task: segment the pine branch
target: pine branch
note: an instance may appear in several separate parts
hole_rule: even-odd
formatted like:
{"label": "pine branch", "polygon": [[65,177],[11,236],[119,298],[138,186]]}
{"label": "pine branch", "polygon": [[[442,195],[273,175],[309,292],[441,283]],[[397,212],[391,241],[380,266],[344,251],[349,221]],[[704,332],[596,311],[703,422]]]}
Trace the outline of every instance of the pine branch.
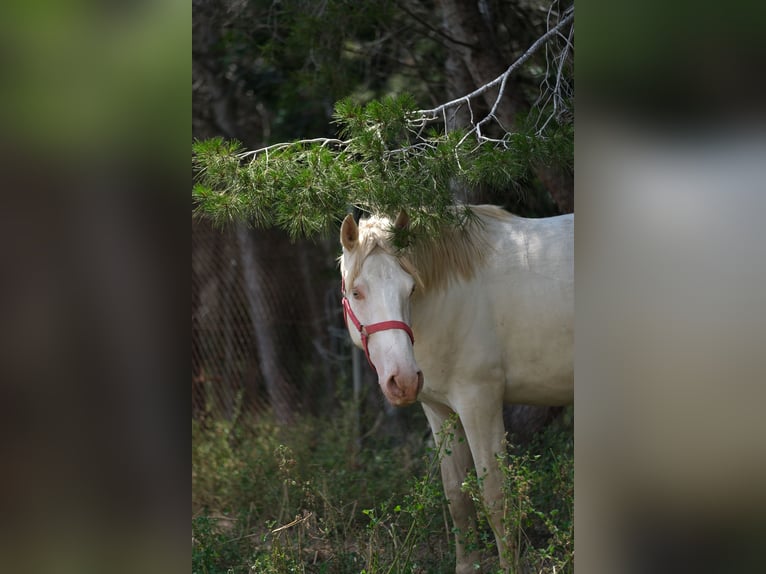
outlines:
{"label": "pine branch", "polygon": [[343,140],[332,138],[314,138],[312,139],[297,140],[292,142],[282,142],[254,150],[241,153],[237,156],[244,159],[249,156],[256,156],[260,154],[264,154],[268,156],[269,152],[284,150],[293,147],[300,147],[321,142],[321,147],[326,147],[331,145],[335,145],[339,147],[346,147],[350,142],[350,140]]}
{"label": "pine branch", "polygon": [[[512,64],[498,77],[469,93],[431,109],[417,110],[411,113],[407,119],[407,126],[413,129],[420,128],[415,135],[420,135],[424,126],[437,120],[447,124],[446,113],[449,109],[458,107],[464,104],[469,107],[471,128],[465,137],[476,132],[479,142],[483,141],[504,144],[505,140],[488,138],[482,135],[480,128],[492,119],[499,122],[496,116],[497,109],[504,95],[508,78],[538,50],[552,38],[560,33],[574,19],[574,8],[570,7],[565,12],[560,22],[540,37]],[[352,139],[320,138],[311,138],[275,144],[240,154],[241,158],[250,157],[254,158],[259,155],[294,147],[302,147],[321,142],[323,147],[334,145],[340,150],[347,149]],[[500,87],[492,108],[486,116],[476,123],[470,102],[499,84]],[[571,44],[572,29],[569,33],[567,46],[561,56],[555,85],[560,86],[562,68]],[[375,123],[370,123],[370,129],[376,129]],[[390,150],[397,153],[403,150]]]}
{"label": "pine branch", "polygon": [[[339,138],[313,138],[273,144],[254,150],[243,151],[238,143],[215,140],[194,143],[193,152],[195,214],[206,216],[219,226],[236,219],[258,226],[278,225],[295,237],[319,234],[333,226],[353,206],[372,212],[394,215],[404,206],[410,213],[414,236],[437,233],[444,224],[462,224],[461,212],[453,210],[453,183],[486,184],[498,188],[513,188],[530,178],[531,166],[541,163],[571,165],[573,133],[570,125],[547,120],[542,128],[524,127],[524,121],[514,134],[501,125],[496,114],[506,89],[507,81],[533,54],[573,24],[574,12],[570,7],[558,23],[535,41],[503,74],[470,93],[429,110],[418,110],[410,95],[391,97],[362,106],[347,99],[335,104],[335,121],[339,127]],[[563,48],[558,53],[556,70],[545,74],[554,81],[552,116],[560,117],[563,87],[568,88],[564,64],[571,53],[572,25]],[[494,87],[499,89],[490,111],[480,119],[475,116],[472,101]],[[463,129],[448,129],[448,116],[467,106],[470,121]],[[491,120],[501,127],[501,137],[492,137],[484,131]]]}

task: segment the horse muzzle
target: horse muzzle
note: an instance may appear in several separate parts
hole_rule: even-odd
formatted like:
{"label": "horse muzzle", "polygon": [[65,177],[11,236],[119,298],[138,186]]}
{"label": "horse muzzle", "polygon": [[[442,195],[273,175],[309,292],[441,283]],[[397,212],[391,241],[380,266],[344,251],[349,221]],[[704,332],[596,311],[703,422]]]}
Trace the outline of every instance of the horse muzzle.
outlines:
{"label": "horse muzzle", "polygon": [[423,386],[424,380],[422,371],[418,371],[410,374],[405,374],[399,373],[391,375],[384,380],[378,381],[388,401],[394,406],[398,407],[409,406],[415,402]]}

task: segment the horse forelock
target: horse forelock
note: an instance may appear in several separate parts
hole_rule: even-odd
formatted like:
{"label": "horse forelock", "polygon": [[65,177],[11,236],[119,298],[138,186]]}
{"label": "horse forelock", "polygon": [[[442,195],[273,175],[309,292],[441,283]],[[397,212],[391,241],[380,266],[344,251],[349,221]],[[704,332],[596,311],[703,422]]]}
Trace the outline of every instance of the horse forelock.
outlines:
{"label": "horse forelock", "polygon": [[349,255],[347,268],[341,256],[341,269],[347,285],[351,285],[360,272],[365,259],[377,249],[395,257],[404,270],[410,274],[424,291],[444,289],[452,280],[471,280],[484,263],[489,253],[489,246],[485,238],[486,226],[511,215],[501,209],[490,206],[471,206],[474,217],[470,217],[464,226],[458,228],[446,227],[435,237],[421,238],[410,247],[398,251],[392,244],[390,238],[391,220],[383,217],[372,216],[359,222],[358,243],[353,253]]}
{"label": "horse forelock", "polygon": [[347,286],[351,286],[360,272],[367,257],[376,251],[380,250],[398,259],[404,270],[412,275],[416,282],[420,283],[417,271],[402,254],[397,253],[389,238],[391,222],[388,218],[372,216],[366,219],[360,220],[357,244],[352,253],[348,254],[348,261],[341,255],[341,270]]}

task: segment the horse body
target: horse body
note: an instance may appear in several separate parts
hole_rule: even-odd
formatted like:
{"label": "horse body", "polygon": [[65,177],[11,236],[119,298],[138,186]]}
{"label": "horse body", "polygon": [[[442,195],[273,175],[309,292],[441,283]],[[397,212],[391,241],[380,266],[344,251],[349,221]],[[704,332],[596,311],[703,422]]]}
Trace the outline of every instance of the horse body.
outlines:
{"label": "horse body", "polygon": [[470,281],[455,280],[443,289],[415,295],[412,300],[412,326],[416,341],[413,354],[426,376],[419,400],[428,402],[431,396],[441,401],[448,395],[456,402],[464,395],[465,385],[491,384],[502,390],[502,400],[507,403],[550,405],[570,404],[573,399],[573,216],[568,215],[536,220],[511,216],[504,218],[506,225],[485,227],[486,238],[491,255]]}
{"label": "horse body", "polygon": [[[483,494],[503,566],[507,547],[503,529],[502,476],[495,457],[504,450],[503,402],[545,405],[565,405],[573,401],[573,215],[541,219],[524,219],[490,206],[472,206],[475,217],[465,230],[446,233],[444,238],[414,246],[412,252],[395,253],[383,232],[392,226],[389,220],[373,219],[356,224],[347,218],[340,233],[344,249],[341,266],[347,292],[353,293],[349,304],[362,323],[391,320],[411,324],[415,345],[400,327],[378,332],[369,338],[369,359],[378,372],[381,389],[392,404],[407,405],[419,399],[437,441],[444,422],[455,412],[459,419],[450,447],[451,455],[442,457],[442,480],[455,526],[464,534],[475,525],[473,503],[460,488],[468,469],[475,468],[483,483]],[[456,535],[457,573],[472,571],[477,556],[467,551],[461,534]],[[352,339],[360,345],[359,333],[349,326]],[[407,225],[400,215],[394,226]]]}

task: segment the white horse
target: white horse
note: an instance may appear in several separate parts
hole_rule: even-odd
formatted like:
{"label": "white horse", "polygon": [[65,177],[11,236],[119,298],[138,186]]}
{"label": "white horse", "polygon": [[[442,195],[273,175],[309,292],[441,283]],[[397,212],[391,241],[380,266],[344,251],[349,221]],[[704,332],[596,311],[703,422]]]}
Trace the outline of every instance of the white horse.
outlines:
{"label": "white horse", "polygon": [[[482,479],[482,493],[496,539],[502,567],[507,568],[503,518],[502,475],[496,457],[504,448],[503,402],[553,406],[573,403],[573,215],[533,220],[516,216],[494,206],[471,206],[474,215],[463,229],[446,230],[437,238],[418,241],[399,252],[390,243],[391,220],[374,216],[357,224],[349,214],[343,222],[340,234],[343,251],[341,259],[344,309],[352,341],[363,349],[376,372],[384,395],[394,406],[407,406],[419,399],[437,441],[444,422],[455,412],[459,419],[449,455],[442,457],[441,474],[453,521],[458,530],[456,537],[456,573],[472,572],[479,554],[467,552],[463,535],[476,524],[473,503],[461,489],[467,470],[473,467]],[[392,226],[405,229],[410,221],[403,211]]]}

